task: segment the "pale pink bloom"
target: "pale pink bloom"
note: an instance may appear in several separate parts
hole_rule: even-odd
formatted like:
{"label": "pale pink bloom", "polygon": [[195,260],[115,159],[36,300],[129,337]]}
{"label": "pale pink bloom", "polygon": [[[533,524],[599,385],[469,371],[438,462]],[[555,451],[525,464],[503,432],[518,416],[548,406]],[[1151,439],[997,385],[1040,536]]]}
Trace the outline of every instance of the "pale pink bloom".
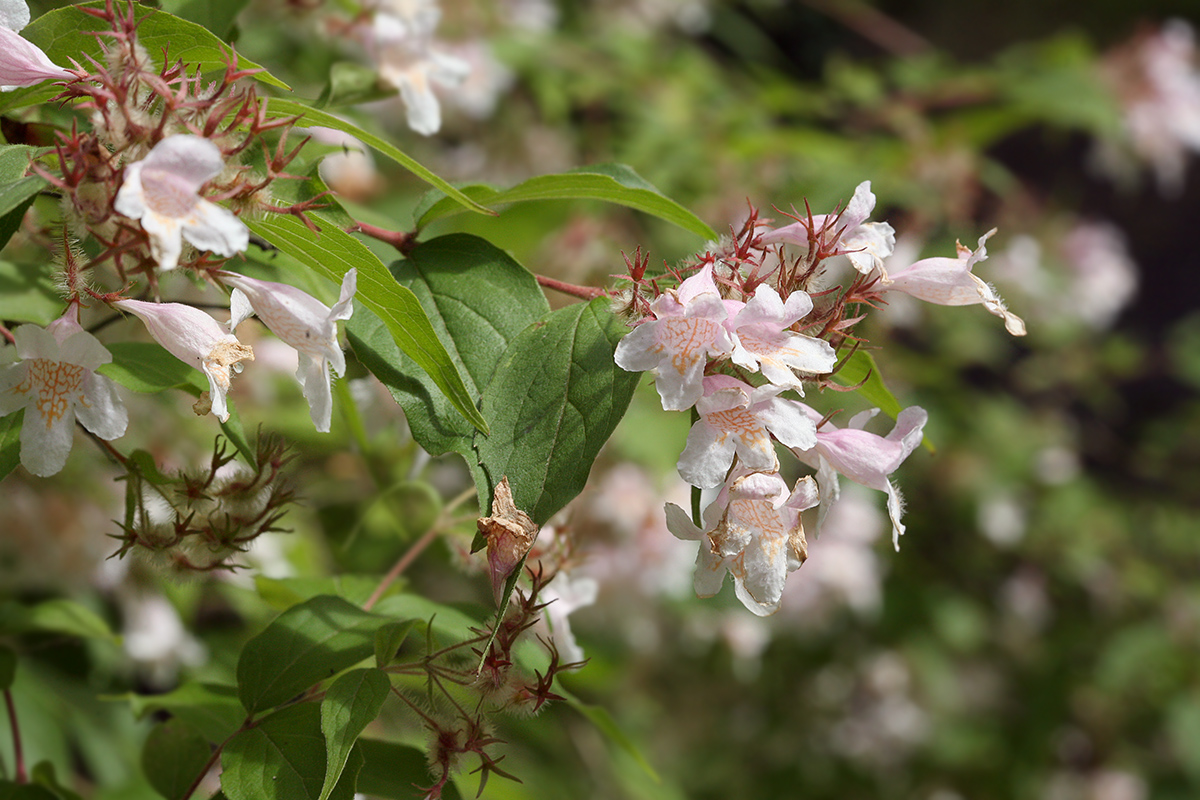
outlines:
{"label": "pale pink bloom", "polygon": [[811,477],[800,479],[791,492],[778,473],[753,472],[736,478],[722,490],[716,501],[704,513],[705,531],[697,528],[684,511],[672,503],[666,506],[668,528],[680,539],[700,542],[694,583],[697,594],[702,597],[712,596],[719,591],[726,572],[733,576],[736,595],[746,608],[762,617],[778,610],[787,575],[800,567],[808,555],[799,512],[818,504],[818,489]]}
{"label": "pale pink bloom", "polygon": [[681,476],[690,483],[701,488],[714,488],[724,481],[736,454],[743,469],[773,472],[779,468],[772,435],[786,446],[806,449],[816,445],[816,428],[800,405],[776,396],[785,388],[768,384],[756,389],[728,375],[713,375],[703,379],[705,393],[696,404],[699,418],[689,432],[686,445],[677,465]]}
{"label": "pale pink bloom", "polygon": [[828,342],[789,330],[790,326],[810,313],[814,307],[810,296],[804,291],[794,291],[784,303],[775,289],[765,284],[759,284],[754,296],[736,316],[725,325],[737,335],[731,360],[748,369],[760,371],[771,383],[781,387],[795,389],[803,394],[801,378],[796,374],[817,375],[831,372],[836,362],[836,353]]}
{"label": "pale pink bloom", "polygon": [[78,306],[72,303],[64,315],[44,329],[34,325],[22,325],[14,331],[16,353],[22,361],[0,368],[0,417],[25,407],[20,437],[20,460],[31,473],[43,477],[55,474],[63,468],[71,448],[75,420],[101,439],[110,440],[123,435],[127,427],[128,415],[111,380],[95,373],[96,368],[112,361],[111,355],[92,334],[85,331],[78,322]]}
{"label": "pale pink bloom", "polygon": [[[921,442],[928,413],[915,405],[900,412],[893,430],[885,438],[861,429],[879,410],[874,409],[855,415],[846,428],[838,429],[827,423],[816,431],[816,447],[805,449],[792,448],[798,458],[816,470],[821,496],[818,523],[819,530],[832,503],[838,499],[839,491],[838,474],[842,475],[859,484],[886,493],[888,511],[893,527],[893,545],[898,550],[899,537],[906,531],[901,521],[903,506],[902,496],[889,477]],[[820,413],[806,406],[802,406],[816,423],[823,417]]]}
{"label": "pale pink bloom", "polygon": [[407,110],[407,121],[410,129],[427,136],[437,132],[442,124],[440,106],[432,87],[433,83],[453,87],[463,83],[471,69],[465,61],[437,50],[433,46],[433,33],[440,19],[440,10],[433,0],[388,0],[380,3],[368,35],[368,45],[381,77],[398,89]]}
{"label": "pale pink bloom", "polygon": [[[884,275],[883,261],[893,252],[895,244],[895,232],[891,225],[885,222],[867,222],[876,202],[875,196],[870,190],[870,181],[864,181],[857,186],[854,195],[840,215],[836,215],[835,231],[837,235],[839,253],[845,255],[855,269],[862,274],[869,274],[877,270]],[[760,239],[762,245],[789,244],[805,248],[809,247],[809,225],[807,219],[764,233]],[[811,228],[816,232],[832,220],[835,215],[814,215]]]}
{"label": "pale pink bloom", "polygon": [[[730,302],[723,301],[712,277],[712,265],[705,265],[702,271],[682,282],[676,290],[669,290],[651,303],[652,319],[642,323],[619,342],[615,352],[615,362],[628,372],[649,371],[654,374],[664,410],[684,410],[695,404],[703,394],[703,373],[710,357],[727,356],[734,350],[735,338],[723,325],[730,315]],[[740,304],[734,303],[734,313],[740,310]]]}
{"label": "pale pink bloom", "polygon": [[30,13],[25,0],[0,0],[0,91],[8,91],[18,88],[32,86],[47,80],[63,80],[73,77],[71,72],[54,64],[40,48],[17,34],[30,22]]}
{"label": "pale pink bloom", "polygon": [[546,586],[540,596],[543,601],[548,603],[545,610],[548,625],[551,631],[554,643],[562,659],[562,663],[571,663],[583,661],[585,657],[583,650],[577,643],[568,621],[569,615],[578,609],[595,604],[598,595],[599,585],[595,578],[581,576],[577,577],[564,572],[558,572]]}
{"label": "pale pink bloom", "polygon": [[952,306],[983,304],[988,311],[1004,320],[1006,330],[1015,337],[1026,334],[1024,322],[1009,311],[995,289],[972,273],[972,267],[987,259],[986,242],[997,230],[993,229],[979,238],[977,250],[973,251],[958,243],[956,258],[936,257],[920,260],[885,277],[878,287],[883,291],[898,291],[934,304]]}
{"label": "pale pink bloom", "polygon": [[231,381],[231,370],[241,372],[240,362],[254,359],[252,347],[241,343],[209,315],[188,305],[176,303],[157,303],[134,300],[119,300],[112,303],[115,307],[138,316],[146,326],[152,337],[175,357],[204,372],[210,384],[209,398],[212,413],[223,422],[229,419],[226,397]]}
{"label": "pale pink bloom", "polygon": [[[1189,151],[1200,152],[1200,71],[1197,66],[1194,29],[1183,19],[1172,19],[1151,35],[1139,34],[1131,46],[1120,48],[1105,58],[1102,67],[1122,107],[1129,149],[1155,171],[1161,192],[1177,196],[1182,188]],[[1120,176],[1126,168],[1122,151],[1102,142],[1099,154],[1100,166]]]}
{"label": "pale pink bloom", "polygon": [[1072,271],[1072,282],[1067,294],[1068,310],[1094,329],[1102,330],[1110,327],[1120,313],[1136,295],[1139,279],[1138,269],[1129,252],[1126,239],[1120,230],[1110,223],[1081,221],[1076,224],[1061,242],[1061,252]]}
{"label": "pale pink bloom", "polygon": [[231,299],[230,331],[252,314],[256,314],[277,337],[298,351],[299,361],[296,376],[310,405],[311,417],[319,432],[328,432],[331,424],[332,404],[329,367],[340,377],[345,373],[345,358],[337,339],[336,321],[349,319],[353,310],[353,298],[356,288],[356,270],[351,268],[344,277],[338,302],[331,308],[305,292],[286,284],[258,280],[227,272],[220,273],[222,281],[234,287]]}
{"label": "pale pink bloom", "polygon": [[221,151],[212,141],[195,135],[174,135],[161,140],[144,159],[125,167],[123,183],[114,202],[115,211],[127,217],[139,220],[150,239],[151,254],[162,270],[177,268],[184,238],[199,249],[227,257],[247,249],[249,241],[249,230],[232,212],[201,197],[199,191],[203,185],[224,171],[224,161]]}

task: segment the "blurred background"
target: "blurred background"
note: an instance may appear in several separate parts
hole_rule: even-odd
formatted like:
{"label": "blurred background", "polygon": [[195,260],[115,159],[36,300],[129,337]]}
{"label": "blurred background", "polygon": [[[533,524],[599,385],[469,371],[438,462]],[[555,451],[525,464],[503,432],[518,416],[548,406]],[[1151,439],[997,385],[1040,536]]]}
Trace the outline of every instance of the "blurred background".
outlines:
{"label": "blurred background", "polygon": [[[572,631],[589,664],[565,680],[572,693],[607,710],[631,743],[625,750],[564,704],[499,725],[518,784],[492,778],[485,798],[806,798],[1130,800],[1200,797],[1200,262],[1194,237],[1200,212],[1200,64],[1193,43],[1200,12],[1193,0],[986,2],[807,0],[443,0],[438,47],[472,64],[466,83],[440,92],[443,129],[427,139],[407,130],[399,100],[368,97],[339,109],[452,180],[505,184],[585,164],[621,161],[722,232],[744,220],[748,200],[777,221],[794,208],[826,213],[868,179],[899,239],[891,264],[950,253],[997,226],[979,275],[995,285],[1030,332],[1015,340],[983,309],[889,304],[860,326],[900,404],[926,408],[931,449],[917,450],[894,476],[907,501],[907,534],[893,553],[881,494],[848,486],[806,564],[790,577],[781,612],[753,618],[727,590],[703,602],[690,591],[695,545],[677,541],[664,527],[663,502],[688,502],[674,467],[689,425],[686,415],[663,413],[648,381],[559,528],[571,543],[574,578],[595,583],[596,602],[572,613]],[[316,436],[284,364],[277,385],[237,386],[243,416],[271,415],[267,426],[300,443],[292,474],[304,501],[287,522],[294,533],[260,541],[234,577],[181,582],[140,563],[104,559],[122,502],[99,454],[77,454],[52,482],[15,472],[0,487],[6,521],[0,551],[5,596],[80,598],[125,632],[124,646],[47,641],[37,654],[46,669],[25,690],[30,751],[72,766],[85,797],[142,798],[135,760],[145,725],[97,695],[170,690],[181,674],[228,681],[238,643],[273,613],[252,580],[382,573],[427,527],[425,485],[447,500],[470,484],[460,464],[419,454],[392,399],[359,367],[347,384],[362,411],[369,448],[346,449],[348,425],[335,417],[333,437]],[[539,274],[602,286],[636,247],[671,265],[704,245],[686,233],[620,208],[581,204],[516,206],[494,221],[457,218],[437,223],[426,236],[464,229],[487,237]],[[312,0],[207,3],[212,27],[308,97],[371,66],[344,35],[354,4]],[[358,219],[396,230],[409,227],[423,187],[349,146],[325,160],[323,175]],[[407,578],[436,598],[483,607],[491,594],[481,573],[463,570],[471,523],[427,551]],[[139,445],[182,468],[211,446],[211,430],[197,420],[138,431]],[[820,409],[861,408],[854,396],[810,396]],[[186,17],[197,3],[162,3]],[[147,397],[147,411],[178,398]]]}

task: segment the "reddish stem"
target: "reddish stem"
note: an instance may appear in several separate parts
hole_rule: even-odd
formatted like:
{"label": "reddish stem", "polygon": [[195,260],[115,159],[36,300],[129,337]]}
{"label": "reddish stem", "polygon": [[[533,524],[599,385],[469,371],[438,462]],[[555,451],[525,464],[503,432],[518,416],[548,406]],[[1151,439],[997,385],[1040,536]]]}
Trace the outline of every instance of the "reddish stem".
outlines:
{"label": "reddish stem", "polygon": [[426,547],[434,541],[440,532],[438,526],[433,526],[407,551],[401,557],[382,580],[363,606],[364,610],[370,611],[386,591],[423,551]]}
{"label": "reddish stem", "polygon": [[21,740],[15,706],[10,689],[5,689],[4,696],[10,722],[15,764],[15,781],[18,785],[27,783],[28,779],[25,769]]}
{"label": "reddish stem", "polygon": [[537,280],[540,285],[557,291],[587,300],[591,300],[599,297],[606,296],[605,290],[599,288],[575,285],[544,276],[538,275]]}
{"label": "reddish stem", "polygon": [[349,231],[354,232],[360,232],[391,245],[403,253],[407,253],[414,245],[415,233],[411,232],[393,231],[377,227],[366,223],[358,222]]}

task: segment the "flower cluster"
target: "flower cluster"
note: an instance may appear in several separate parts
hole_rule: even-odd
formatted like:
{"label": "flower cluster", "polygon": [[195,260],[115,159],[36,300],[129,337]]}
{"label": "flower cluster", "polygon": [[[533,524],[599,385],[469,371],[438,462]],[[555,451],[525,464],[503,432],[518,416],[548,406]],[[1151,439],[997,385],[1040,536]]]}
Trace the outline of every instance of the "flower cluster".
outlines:
{"label": "flower cluster", "polygon": [[[313,201],[279,205],[271,191],[299,150],[285,148],[291,118],[271,118],[233,53],[216,81],[167,56],[159,66],[138,41],[139,15],[133,3],[122,9],[110,0],[101,8],[80,9],[109,27],[100,37],[104,58],[67,70],[54,66],[43,52],[14,33],[30,20],[25,0],[0,0],[0,80],[7,88],[57,80],[63,87],[58,99],[84,114],[70,130],[61,132],[51,154],[30,164],[60,197],[67,228],[62,233],[64,263],[59,281],[68,304],[65,315],[45,329],[29,323],[4,333],[15,347],[17,361],[0,369],[0,414],[26,409],[21,431],[21,462],[33,473],[44,477],[62,470],[70,450],[75,420],[102,441],[123,436],[129,418],[114,384],[96,371],[113,360],[109,350],[80,324],[80,308],[132,314],[167,352],[203,372],[209,384],[196,406],[197,413],[212,413],[223,422],[231,417],[227,397],[233,376],[255,357],[251,347],[237,339],[232,330],[252,314],[299,353],[298,378],[318,431],[331,429],[330,369],[342,376],[346,362],[337,341],[336,322],[350,318],[356,286],[355,270],[346,272],[338,302],[331,308],[291,285],[260,280],[223,269],[228,259],[247,250],[251,237],[244,215],[291,214],[305,221]],[[162,301],[163,275],[184,272],[231,296],[228,325],[190,303]],[[139,524],[150,525],[153,514],[147,510]]]}
{"label": "flower cluster", "polygon": [[[839,214],[794,216],[794,223],[773,229],[753,211],[738,235],[711,247],[676,275],[680,283],[664,290],[645,277],[646,262],[640,258],[628,263],[632,287],[622,304],[637,326],[619,343],[614,359],[625,370],[651,372],[665,410],[692,410],[694,421],[678,464],[679,474],[698,490],[719,490],[700,520],[691,518],[678,506],[667,504],[667,525],[678,538],[700,542],[694,584],[699,596],[717,593],[727,573],[732,576],[738,598],[754,613],[764,615],[778,610],[786,576],[801,566],[808,554],[800,512],[816,507],[818,529],[839,492],[839,475],[886,494],[895,545],[903,532],[901,496],[890,476],[921,442],[926,413],[916,406],[901,411],[890,434],[883,437],[862,429],[877,410],[856,416],[843,429],[833,426],[828,417],[802,402],[805,384],[835,387],[830,377],[839,367],[838,349],[860,345],[851,332],[863,308],[876,308],[888,292],[897,291],[940,305],[982,304],[1015,335],[1025,334],[1024,322],[1007,310],[994,289],[971,272],[986,256],[986,233],[973,251],[960,246],[955,258],[929,258],[888,274],[886,263],[895,246],[895,233],[888,223],[868,221],[876,200],[865,181]],[[789,486],[780,475],[779,444],[816,472]],[[829,288],[843,264],[849,266],[849,286]]]}

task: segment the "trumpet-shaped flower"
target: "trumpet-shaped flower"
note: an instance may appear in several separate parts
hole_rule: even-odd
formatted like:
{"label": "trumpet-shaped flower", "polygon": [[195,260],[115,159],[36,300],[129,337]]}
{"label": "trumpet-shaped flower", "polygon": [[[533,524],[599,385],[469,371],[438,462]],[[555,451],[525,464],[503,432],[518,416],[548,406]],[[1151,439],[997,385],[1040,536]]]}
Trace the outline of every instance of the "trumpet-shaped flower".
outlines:
{"label": "trumpet-shaped flower", "polygon": [[41,49],[17,34],[30,22],[30,13],[25,0],[0,0],[0,91],[8,91],[18,88],[32,86],[47,80],[61,80],[72,77],[72,73],[54,64]]}
{"label": "trumpet-shaped flower", "polygon": [[[838,473],[868,488],[884,492],[887,496],[887,508],[893,527],[893,545],[898,550],[899,537],[906,531],[901,521],[903,506],[902,495],[889,477],[922,441],[923,429],[928,417],[922,408],[914,406],[901,411],[891,432],[885,438],[861,429],[879,410],[875,409],[855,415],[845,429],[837,429],[827,424],[816,431],[816,446],[807,449],[793,448],[798,458],[817,470],[817,482],[820,489],[821,499],[818,515],[818,531],[831,504],[837,500],[839,494]],[[806,406],[802,406],[814,422],[821,420],[820,413]]]}
{"label": "trumpet-shaped flower", "polygon": [[338,302],[331,309],[305,292],[285,284],[258,280],[227,272],[220,273],[222,280],[234,288],[231,300],[231,331],[253,313],[280,339],[298,351],[299,364],[296,376],[310,405],[310,415],[318,431],[328,432],[331,424],[332,404],[329,369],[330,365],[339,377],[345,373],[345,358],[337,339],[336,321],[350,319],[356,287],[356,270],[351,268],[344,277]]}
{"label": "trumpet-shaped flower", "polygon": [[471,68],[465,61],[433,49],[433,33],[440,19],[440,11],[432,0],[390,0],[381,4],[374,18],[368,42],[381,77],[399,90],[407,111],[407,123],[412,130],[427,136],[437,132],[441,124],[441,112],[439,102],[433,90],[433,83],[453,87],[463,83]]}
{"label": "trumpet-shaped flower", "polygon": [[801,479],[790,492],[778,473],[753,472],[736,477],[704,512],[705,530],[698,529],[681,509],[673,504],[666,505],[667,526],[678,538],[700,542],[694,584],[698,597],[712,596],[719,590],[726,572],[733,576],[736,596],[753,613],[764,617],[778,610],[787,575],[801,566],[807,556],[807,547],[799,513],[818,504],[817,484],[809,477]]}
{"label": "trumpet-shaped flower", "polygon": [[[871,191],[870,181],[864,181],[858,185],[852,198],[840,215],[817,215],[812,218],[811,229],[818,232],[835,220],[835,231],[838,253],[846,256],[856,270],[866,276],[877,269],[884,274],[883,261],[893,252],[895,244],[895,232],[891,225],[885,222],[867,222],[876,202],[875,196]],[[760,240],[763,245],[785,243],[807,248],[809,244],[810,228],[809,221],[798,222],[764,233]]]}
{"label": "trumpet-shaped flower", "polygon": [[1024,336],[1027,330],[1021,318],[1009,312],[994,288],[972,273],[972,267],[987,258],[985,243],[997,230],[993,229],[979,238],[977,249],[973,251],[959,243],[956,258],[937,257],[920,260],[885,277],[879,288],[884,291],[899,291],[930,303],[952,306],[977,304],[982,303],[989,312],[1003,319],[1007,331],[1014,336]]}
{"label": "trumpet-shaped flower", "polygon": [[714,488],[723,482],[736,454],[740,465],[746,469],[773,472],[779,468],[771,434],[788,447],[810,448],[816,444],[816,431],[814,423],[797,403],[776,397],[785,388],[768,384],[756,389],[728,375],[713,375],[703,379],[705,394],[697,403],[698,419],[688,434],[687,443],[678,463],[679,474],[691,484],[703,488]]}
{"label": "trumpet-shaped flower", "polygon": [[95,372],[98,367],[112,360],[111,355],[93,335],[83,330],[78,321],[78,305],[72,304],[64,315],[44,329],[34,325],[22,325],[15,330],[14,336],[19,363],[0,368],[0,417],[22,408],[26,409],[20,436],[20,460],[31,473],[48,477],[62,470],[71,449],[75,420],[101,439],[110,440],[124,435],[129,417],[111,381]]}
{"label": "trumpet-shaped flower", "polygon": [[117,300],[112,305],[139,317],[155,340],[177,358],[203,371],[209,381],[211,410],[223,423],[229,419],[226,396],[231,384],[231,368],[240,372],[240,362],[254,359],[252,348],[240,342],[209,315],[193,307],[177,303],[157,303],[132,300]]}
{"label": "trumpet-shaped flower", "polygon": [[703,394],[703,372],[709,358],[728,355],[734,350],[735,338],[724,326],[730,315],[730,304],[735,306],[733,313],[740,311],[740,303],[722,300],[713,278],[711,265],[706,265],[702,271],[682,282],[676,290],[669,290],[651,303],[652,319],[644,322],[623,338],[615,350],[615,362],[628,372],[649,371],[654,375],[664,410],[684,410],[695,404]]}
{"label": "trumpet-shaped flower", "polygon": [[129,218],[139,220],[149,237],[152,256],[163,271],[178,267],[183,238],[200,249],[228,257],[246,249],[249,242],[249,230],[232,212],[201,197],[199,191],[204,184],[222,172],[225,165],[220,149],[208,139],[193,135],[174,135],[161,140],[144,159],[126,166],[123,183],[113,204],[117,212]]}
{"label": "trumpet-shaped flower", "polygon": [[797,373],[813,375],[831,372],[836,362],[836,353],[828,342],[788,330],[790,326],[810,313],[814,307],[810,296],[804,291],[794,291],[784,303],[774,288],[762,283],[757,288],[754,296],[727,325],[737,335],[732,357],[733,362],[748,369],[760,371],[772,384],[802,392],[802,382]]}

